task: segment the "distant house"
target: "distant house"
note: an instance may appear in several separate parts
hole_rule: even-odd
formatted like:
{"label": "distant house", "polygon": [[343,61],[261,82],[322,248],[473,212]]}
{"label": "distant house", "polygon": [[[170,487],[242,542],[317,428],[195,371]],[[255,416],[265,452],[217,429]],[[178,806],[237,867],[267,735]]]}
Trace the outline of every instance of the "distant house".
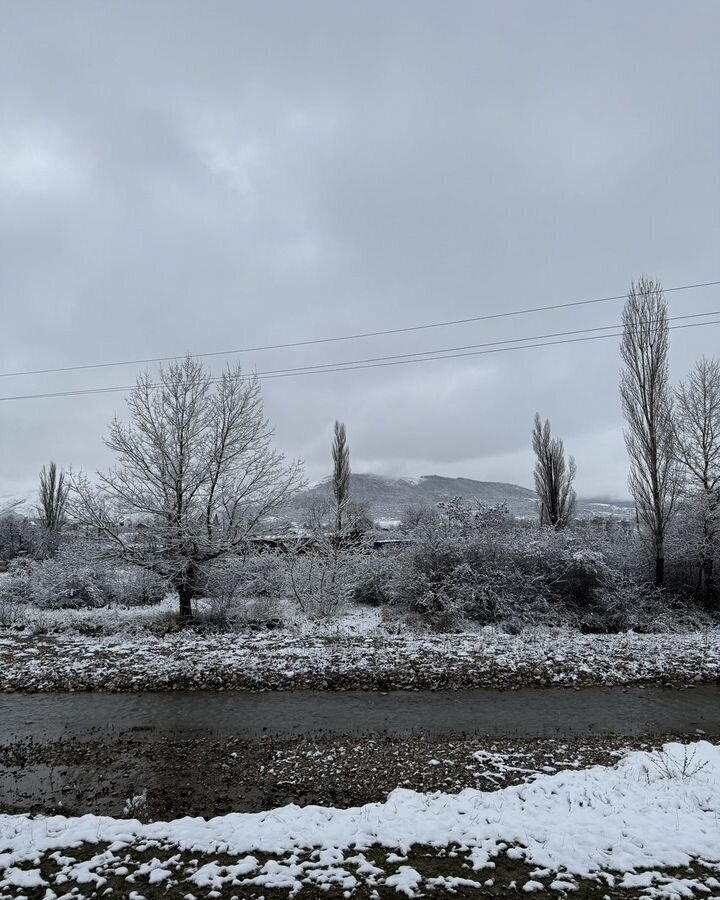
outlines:
{"label": "distant house", "polygon": [[286,542],[282,539],[270,537],[259,537],[255,538],[251,538],[248,543],[252,549],[259,553],[267,552],[284,554],[288,552],[288,548]]}
{"label": "distant house", "polygon": [[379,551],[396,551],[414,543],[411,539],[381,539],[373,541],[373,549]]}

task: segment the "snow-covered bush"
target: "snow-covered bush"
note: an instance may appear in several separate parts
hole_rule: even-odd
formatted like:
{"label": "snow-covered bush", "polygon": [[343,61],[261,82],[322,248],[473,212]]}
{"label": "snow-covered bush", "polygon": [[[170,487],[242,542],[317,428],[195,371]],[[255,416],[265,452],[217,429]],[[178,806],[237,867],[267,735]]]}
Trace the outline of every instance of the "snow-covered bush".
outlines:
{"label": "snow-covered bush", "polygon": [[25,605],[20,602],[4,589],[4,577],[0,581],[0,628],[8,628],[20,625],[25,621]]}
{"label": "snow-covered bush", "polygon": [[244,557],[232,556],[220,559],[205,568],[203,575],[203,591],[207,597],[229,605],[249,598],[262,597],[278,598],[283,595],[286,587],[285,569],[280,554],[269,553],[252,553]]}
{"label": "snow-covered bush", "polygon": [[59,557],[38,563],[33,570],[33,603],[39,607],[49,609],[67,609],[98,608],[108,604],[110,598],[103,575],[90,565],[79,564],[74,560]]}
{"label": "snow-covered bush", "polygon": [[[445,527],[420,528],[414,533],[415,543],[398,561],[391,588],[393,600],[399,607],[424,618],[436,627],[455,628],[468,618],[483,624],[493,624],[505,618],[510,608],[519,603],[531,603],[539,597],[538,578],[519,566],[503,516],[470,514],[465,508],[455,503],[449,506]],[[528,556],[532,562],[541,557],[531,549]]]}
{"label": "snow-covered bush", "polygon": [[609,517],[587,520],[577,520],[567,532],[580,548],[600,553],[610,568],[626,577],[644,581],[654,572],[654,557],[651,551],[651,546],[638,530],[634,522]]}
{"label": "snow-covered bush", "polygon": [[383,606],[389,604],[392,599],[392,587],[398,563],[398,557],[396,553],[366,552],[360,555],[357,561],[355,576],[351,592],[351,599],[357,604],[375,607]]}
{"label": "snow-covered bush", "polygon": [[240,596],[247,598],[279,598],[284,595],[287,587],[286,572],[282,555],[275,553],[256,553],[246,557],[243,574],[239,588]]}
{"label": "snow-covered bush", "polygon": [[0,599],[19,604],[28,604],[34,600],[32,571],[34,566],[30,558],[18,558],[13,560],[8,564],[7,571],[0,580]]}
{"label": "snow-covered bush", "polygon": [[350,541],[345,544],[332,540],[332,536],[320,537],[289,553],[284,557],[290,592],[301,611],[312,618],[325,618],[333,615],[352,599],[356,587],[361,580],[370,549],[362,543]]}
{"label": "snow-covered bush", "polygon": [[597,592],[593,603],[578,616],[577,624],[582,630],[590,632],[616,633],[630,630],[643,633],[673,632],[706,627],[712,624],[710,616],[697,606],[680,597],[646,582],[640,582],[616,575],[607,580],[601,591]]}
{"label": "snow-covered bush", "polygon": [[43,609],[82,609],[97,608],[108,605],[130,606],[158,604],[166,594],[166,586],[163,580],[154,574],[133,566],[115,567],[102,560],[92,558],[83,544],[78,543],[64,547],[55,558],[36,560],[25,558],[13,560],[9,565],[7,574],[2,578],[2,596],[10,597],[17,603],[32,604]]}
{"label": "snow-covered bush", "polygon": [[398,562],[387,592],[399,608],[418,615],[436,627],[451,628],[465,621],[501,625],[514,631],[529,625],[579,625],[587,630],[612,631],[632,627],[649,627],[650,609],[665,609],[650,589],[630,577],[623,553],[614,554],[613,549],[627,543],[627,532],[611,530],[602,522],[595,528],[556,530],[526,522],[515,522],[501,509],[471,510],[457,501],[447,505],[444,525],[414,531],[415,543]]}
{"label": "snow-covered bush", "polygon": [[209,605],[201,613],[202,624],[223,628],[236,624],[245,624],[275,620],[280,621],[279,600],[284,597],[287,589],[285,567],[278,553],[267,552],[221,558],[205,568],[202,574],[202,588]]}
{"label": "snow-covered bush", "polygon": [[166,580],[154,572],[139,567],[131,566],[113,567],[107,566],[95,570],[99,579],[103,585],[104,593],[108,600],[114,604],[126,607],[155,605],[160,603],[168,592],[168,586]]}

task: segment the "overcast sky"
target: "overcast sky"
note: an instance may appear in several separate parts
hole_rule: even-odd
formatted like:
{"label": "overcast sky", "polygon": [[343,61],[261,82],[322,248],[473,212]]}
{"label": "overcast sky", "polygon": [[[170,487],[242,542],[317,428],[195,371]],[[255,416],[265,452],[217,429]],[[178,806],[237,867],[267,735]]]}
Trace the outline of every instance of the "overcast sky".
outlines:
{"label": "overcast sky", "polygon": [[[716,0],[465,2],[141,2],[42,3],[1,0],[0,49],[0,372],[239,348],[395,328],[622,293],[643,272],[668,286],[720,279],[720,3]],[[337,417],[347,423],[354,470],[404,475],[441,474],[532,484],[529,434],[535,410],[548,417],[577,461],[579,494],[626,496],[626,466],[617,384],[619,356],[615,339],[359,371],[267,380],[262,390],[280,449],[304,459],[311,480],[327,474],[332,424]],[[33,488],[44,461],[95,471],[112,461],[101,440],[112,414],[125,415],[122,393],[0,403],[0,495]],[[621,302],[333,344],[242,355],[243,366],[257,371],[429,350],[613,324],[620,320]],[[137,366],[0,379],[0,396],[133,383]],[[672,376],[683,376],[697,356],[719,353],[720,325],[673,333]],[[720,286],[668,295],[671,316],[720,309]]]}

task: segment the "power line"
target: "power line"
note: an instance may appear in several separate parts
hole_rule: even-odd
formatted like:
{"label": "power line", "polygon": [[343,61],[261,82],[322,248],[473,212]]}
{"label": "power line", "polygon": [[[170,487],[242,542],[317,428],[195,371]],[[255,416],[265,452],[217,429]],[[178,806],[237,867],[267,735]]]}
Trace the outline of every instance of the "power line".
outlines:
{"label": "power line", "polygon": [[[274,370],[237,376],[244,379],[256,377],[261,380],[267,380],[284,377],[294,377],[318,374],[328,374],[440,360],[463,358],[528,349],[577,343],[612,338],[622,337],[623,330],[614,333],[600,334],[549,341],[538,340],[534,343],[518,343],[537,339],[531,337],[515,339],[516,346],[490,347],[490,349],[470,350],[468,352],[446,353],[442,351],[426,351],[421,359],[417,354],[408,354],[411,358],[406,358],[401,356],[352,361],[341,363],[319,364],[315,366],[281,370]],[[125,385],[96,388],[92,388],[1,397],[0,402],[9,401],[55,398],[123,392],[134,389],[136,385]],[[697,322],[671,326],[668,330],[679,330],[720,324],[720,319],[707,322]],[[222,381],[221,376],[208,379],[209,385]],[[718,312],[695,314],[696,315],[714,315]],[[158,387],[158,383],[150,383],[149,388]],[[602,326],[602,328],[622,328],[617,326]]]}
{"label": "power line", "polygon": [[[431,361],[463,358],[535,348],[577,343],[610,338],[622,337],[623,331],[616,333],[533,343],[509,347],[466,352],[412,359],[399,359],[395,361],[374,363],[358,365],[348,365],[331,369],[315,368],[309,371],[303,371],[289,370],[285,372],[273,373],[257,373],[257,377],[262,380],[301,375],[325,374],[391,366]],[[708,322],[694,323],[672,326],[668,330],[676,330],[720,324],[720,319]],[[212,379],[214,384],[220,379]]]}
{"label": "power line", "polygon": [[[0,372],[0,378],[4,378],[46,374],[57,374],[66,372],[174,361],[189,356],[193,358],[207,358],[309,346],[448,327],[452,326],[519,316],[523,315],[622,300],[626,299],[626,294],[618,295],[522,309],[446,321],[338,336],[221,351],[116,361],[10,372]],[[719,280],[676,286],[662,289],[664,293],[676,292],[720,285]]]}
{"label": "power line", "polygon": [[[607,326],[601,326],[550,333],[519,338],[509,339],[422,351],[368,358],[357,360],[347,360],[322,364],[313,364],[275,370],[268,370],[258,373],[258,377],[268,377],[277,375],[310,371],[319,371],[340,366],[352,366],[358,364],[407,359],[415,357],[426,357],[431,360],[436,354],[453,354],[462,351],[517,344],[529,341],[538,341],[552,338],[572,336],[599,331],[606,331],[623,327],[622,325],[615,324]],[[667,321],[676,321],[703,317],[720,315],[720,309],[707,312],[671,317]],[[254,377],[250,373],[245,377]],[[510,349],[522,349],[519,347]]]}

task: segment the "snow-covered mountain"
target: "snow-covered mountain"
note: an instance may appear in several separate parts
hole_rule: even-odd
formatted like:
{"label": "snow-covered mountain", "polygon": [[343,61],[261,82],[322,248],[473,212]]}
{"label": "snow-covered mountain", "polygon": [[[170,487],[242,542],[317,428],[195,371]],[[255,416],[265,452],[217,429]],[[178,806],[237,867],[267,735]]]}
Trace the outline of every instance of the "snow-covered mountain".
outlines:
{"label": "snow-covered mountain", "polygon": [[31,517],[36,514],[37,500],[36,494],[32,493],[20,493],[16,494],[6,494],[0,495],[0,517],[7,515],[12,515],[20,517]]}
{"label": "snow-covered mountain", "polygon": [[[534,517],[537,513],[537,495],[532,489],[509,483],[430,475],[413,478],[400,478],[369,474],[353,474],[351,476],[351,493],[354,500],[368,505],[373,519],[401,520],[405,509],[414,506],[433,506],[460,496],[468,502],[478,501],[489,506],[505,504],[515,516]],[[578,516],[585,517],[613,515],[625,518],[635,507],[623,501],[601,500],[578,500]],[[293,517],[302,516],[302,510],[314,501],[329,496],[330,485],[328,479],[309,486],[291,505]]]}

